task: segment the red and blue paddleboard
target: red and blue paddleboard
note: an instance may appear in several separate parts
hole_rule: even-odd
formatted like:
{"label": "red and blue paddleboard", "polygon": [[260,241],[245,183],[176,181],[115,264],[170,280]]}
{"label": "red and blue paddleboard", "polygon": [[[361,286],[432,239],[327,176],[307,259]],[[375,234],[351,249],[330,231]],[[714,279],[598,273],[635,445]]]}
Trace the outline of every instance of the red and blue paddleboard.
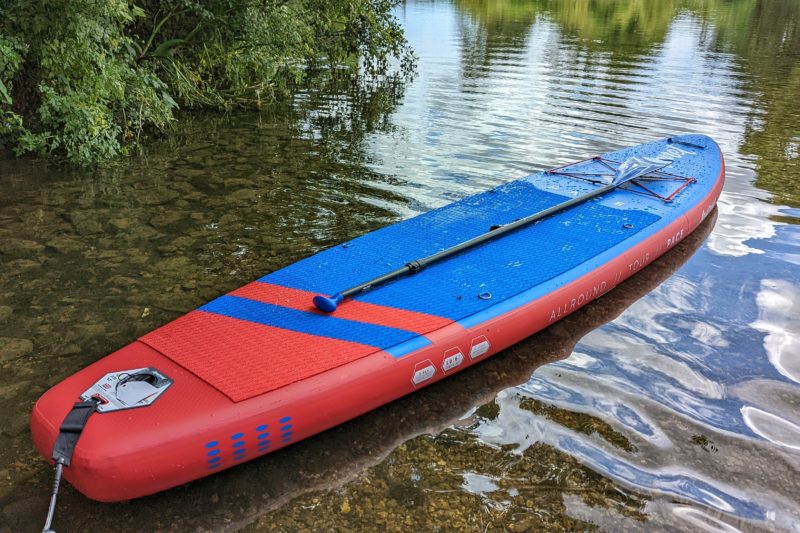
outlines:
{"label": "red and blue paddleboard", "polygon": [[682,135],[614,152],[521,179],[335,246],[228,293],[146,335],[71,376],[45,393],[33,408],[31,427],[35,445],[81,493],[98,501],[116,501],[141,497],[253,460],[343,422],[475,364],[551,324],[606,293],[682,240],[713,210],[724,182],[724,161],[717,144],[705,135]]}

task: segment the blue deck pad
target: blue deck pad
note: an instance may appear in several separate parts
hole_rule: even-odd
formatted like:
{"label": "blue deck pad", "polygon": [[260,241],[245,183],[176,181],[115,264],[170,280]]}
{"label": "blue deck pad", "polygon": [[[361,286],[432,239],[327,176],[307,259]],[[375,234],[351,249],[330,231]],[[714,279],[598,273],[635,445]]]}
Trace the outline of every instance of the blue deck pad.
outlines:
{"label": "blue deck pad", "polygon": [[[421,272],[398,279],[358,296],[357,300],[460,320],[555,277],[605,251],[661,219],[659,215],[639,210],[624,210],[606,206],[596,199],[432,265]],[[520,180],[368,234],[308,258],[264,277],[261,281],[330,295],[402,266],[409,261],[426,256],[488,231],[492,225],[508,223],[564,201],[570,197],[543,191],[527,180]]]}
{"label": "blue deck pad", "polygon": [[309,334],[373,346],[380,349],[393,346],[419,336],[416,333],[393,328],[375,325],[302,311],[232,296],[222,296],[202,306],[199,310],[247,321]]}
{"label": "blue deck pad", "polygon": [[436,252],[488,231],[492,225],[507,223],[565,200],[564,196],[541,191],[526,181],[515,181],[404,221],[385,227],[324,251],[263,277],[260,281],[321,293],[332,294],[400,267],[410,261]]}

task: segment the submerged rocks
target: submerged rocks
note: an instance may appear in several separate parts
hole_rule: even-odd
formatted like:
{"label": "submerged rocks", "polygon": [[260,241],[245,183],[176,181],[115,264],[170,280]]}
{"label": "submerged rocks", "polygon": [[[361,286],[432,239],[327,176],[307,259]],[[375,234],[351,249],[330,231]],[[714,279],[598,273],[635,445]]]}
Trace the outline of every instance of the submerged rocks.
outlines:
{"label": "submerged rocks", "polygon": [[64,254],[84,249],[85,246],[83,242],[69,237],[65,235],[58,235],[46,242],[47,248],[55,251],[61,254]]}
{"label": "submerged rocks", "polygon": [[175,210],[171,210],[169,211],[161,211],[150,217],[150,224],[157,228],[163,228],[174,224],[183,219],[184,215],[181,211]]}
{"label": "submerged rocks", "polygon": [[31,340],[18,338],[4,337],[0,337],[0,362],[4,362],[24,356],[28,355],[33,352],[34,346]]}
{"label": "submerged rocks", "polygon": [[122,216],[116,217],[109,220],[109,222],[112,226],[118,230],[124,231],[129,229],[131,225],[131,221],[129,218]]}
{"label": "submerged rocks", "polygon": [[0,399],[5,400],[10,400],[20,396],[25,389],[31,386],[31,381],[25,380],[16,381],[16,380],[6,384],[0,384]]}
{"label": "submerged rocks", "polygon": [[1,253],[8,256],[20,258],[30,257],[32,255],[43,250],[45,246],[35,241],[26,239],[8,238],[3,240],[3,244]]}
{"label": "submerged rocks", "polygon": [[181,236],[174,239],[171,244],[175,246],[176,248],[181,249],[186,249],[194,246],[197,241],[198,240],[194,238],[189,236]]}
{"label": "submerged rocks", "polygon": [[153,188],[148,190],[137,198],[142,205],[155,206],[162,205],[173,202],[175,200],[179,197],[179,193],[174,190],[162,187],[158,188]]}
{"label": "submerged rocks", "polygon": [[74,343],[70,343],[57,347],[53,355],[60,356],[68,356],[75,355],[81,353],[81,347]]}
{"label": "submerged rocks", "polygon": [[207,176],[208,172],[207,168],[203,167],[193,167],[183,166],[173,170],[172,173],[174,177],[185,178],[203,177]]}
{"label": "submerged rocks", "polygon": [[42,262],[28,259],[16,259],[6,263],[4,266],[5,273],[11,275],[17,275],[27,270],[38,267]]}
{"label": "submerged rocks", "polygon": [[100,218],[104,219],[108,217],[99,217],[98,214],[91,210],[73,210],[69,215],[69,219],[78,234],[83,235],[90,235],[100,233],[103,231],[103,225],[97,220]]}
{"label": "submerged rocks", "polygon": [[245,203],[250,202],[258,198],[260,192],[256,189],[248,188],[243,188],[236,191],[230,193],[226,195],[226,201],[237,203]]}

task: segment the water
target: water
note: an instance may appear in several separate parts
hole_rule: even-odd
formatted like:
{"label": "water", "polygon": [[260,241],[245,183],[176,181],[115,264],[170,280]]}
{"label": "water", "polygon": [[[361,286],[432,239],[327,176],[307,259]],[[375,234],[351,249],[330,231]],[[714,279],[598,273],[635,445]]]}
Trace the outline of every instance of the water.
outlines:
{"label": "water", "polygon": [[291,103],[260,113],[185,117],[178,130],[112,170],[67,170],[34,161],[0,161],[0,530],[36,531],[44,517],[51,470],[34,454],[27,426],[31,405],[46,388],[139,335],[238,285],[322,248],[528,173],[672,133],[699,132],[714,136],[726,155],[729,174],[716,217],[673,251],[615,291],[544,332],[472,369],[333,430],[265,458],[159,495],[123,504],[97,504],[65,486],[57,520],[60,530],[295,530],[299,529],[474,530],[767,530],[800,528],[800,359],[800,4],[792,0],[670,1],[665,0],[462,2],[409,2],[396,9],[420,61],[414,80],[316,80]]}

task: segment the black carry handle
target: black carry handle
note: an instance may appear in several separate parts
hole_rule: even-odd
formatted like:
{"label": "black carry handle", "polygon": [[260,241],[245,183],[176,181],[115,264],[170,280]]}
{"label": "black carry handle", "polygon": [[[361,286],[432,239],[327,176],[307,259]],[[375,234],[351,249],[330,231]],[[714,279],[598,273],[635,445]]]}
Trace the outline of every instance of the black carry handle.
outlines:
{"label": "black carry handle", "polygon": [[51,458],[55,461],[55,476],[49,505],[43,533],[56,533],[51,527],[55,516],[57,498],[62,477],[64,466],[69,466],[77,443],[91,415],[96,412],[98,401],[94,400],[80,401],[74,404],[72,409],[68,412],[60,427],[60,431],[56,438]]}

